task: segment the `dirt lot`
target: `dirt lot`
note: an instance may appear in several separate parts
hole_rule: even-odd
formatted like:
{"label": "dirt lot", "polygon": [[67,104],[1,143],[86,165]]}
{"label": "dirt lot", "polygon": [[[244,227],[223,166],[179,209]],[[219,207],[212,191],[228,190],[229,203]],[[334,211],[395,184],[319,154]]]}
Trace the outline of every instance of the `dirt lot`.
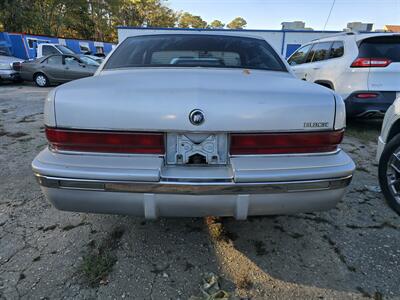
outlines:
{"label": "dirt lot", "polygon": [[46,144],[43,134],[43,101],[48,89],[41,89],[28,85],[4,85],[0,86],[0,299],[31,298],[39,299],[76,298],[186,299],[193,295],[201,296],[200,285],[206,273],[212,272],[219,277],[221,289],[238,298],[250,299],[283,299],[294,298],[323,299],[400,298],[400,218],[388,208],[377,188],[377,166],[374,159],[380,123],[370,122],[350,124],[343,146],[356,162],[358,167],[352,184],[344,200],[333,210],[327,212],[282,216],[252,218],[242,222],[231,219],[162,219],[152,222],[137,218],[59,212],[47,203],[32,175],[30,163],[34,157]]}

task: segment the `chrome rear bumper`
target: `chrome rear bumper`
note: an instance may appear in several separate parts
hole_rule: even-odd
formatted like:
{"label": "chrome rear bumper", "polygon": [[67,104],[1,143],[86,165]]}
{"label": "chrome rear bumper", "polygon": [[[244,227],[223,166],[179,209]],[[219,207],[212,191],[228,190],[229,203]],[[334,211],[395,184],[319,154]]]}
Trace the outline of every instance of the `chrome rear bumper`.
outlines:
{"label": "chrome rear bumper", "polygon": [[153,219],[161,216],[170,217],[233,216],[237,219],[244,219],[252,215],[270,215],[317,211],[333,208],[343,196],[346,188],[350,183],[355,166],[352,160],[342,151],[326,155],[281,157],[277,156],[231,157],[229,165],[217,167],[177,167],[165,165],[162,157],[154,156],[123,156],[68,154],[56,153],[45,149],[35,159],[32,164],[34,173],[47,199],[58,209],[68,211],[114,214],[125,214]]}
{"label": "chrome rear bumper", "polygon": [[42,187],[76,190],[101,191],[108,192],[146,193],[163,194],[203,195],[251,194],[262,194],[285,193],[319,191],[345,188],[351,183],[352,175],[346,177],[329,179],[309,180],[305,180],[285,182],[267,182],[245,183],[223,182],[148,182],[111,181],[64,178],[53,177],[35,174],[38,182]]}

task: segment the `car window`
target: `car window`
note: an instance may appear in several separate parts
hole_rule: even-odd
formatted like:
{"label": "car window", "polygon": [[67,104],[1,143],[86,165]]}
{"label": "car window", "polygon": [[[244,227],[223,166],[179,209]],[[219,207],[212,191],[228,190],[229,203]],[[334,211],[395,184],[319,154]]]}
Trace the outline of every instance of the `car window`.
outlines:
{"label": "car window", "polygon": [[[152,64],[171,64],[178,63],[186,59],[191,60],[194,58],[200,59],[202,54],[197,51],[157,51],[152,54],[151,61]],[[214,59],[216,59],[216,62],[221,61],[228,66],[241,66],[241,61],[239,53],[229,52],[219,52],[211,51],[207,53]]]}
{"label": "car window", "polygon": [[254,38],[215,35],[183,34],[178,35],[170,34],[129,37],[117,48],[107,62],[104,69],[111,69],[135,67],[192,67],[227,68],[243,68],[282,71],[288,71],[279,56],[265,40]]}
{"label": "car window", "polygon": [[329,51],[332,44],[332,42],[323,42],[315,45],[312,50],[314,53],[311,61],[314,62],[320,61],[324,60],[328,58]]}
{"label": "car window", "polygon": [[43,56],[45,56],[53,54],[58,54],[59,52],[52,46],[48,46],[44,45],[43,47],[42,45],[42,52]]}
{"label": "car window", "polygon": [[55,45],[56,48],[62,52],[60,53],[67,54],[75,54],[75,52],[69,48],[65,46],[61,45]]}
{"label": "car window", "polygon": [[61,65],[62,63],[62,57],[58,55],[53,56],[49,57],[46,61],[47,64],[56,65]]}
{"label": "car window", "polygon": [[337,41],[333,43],[331,48],[330,51],[329,58],[335,58],[342,57],[344,53],[344,46],[343,42],[339,41]]}
{"label": "car window", "polygon": [[70,56],[66,56],[65,59],[65,64],[68,66],[78,66],[80,62],[77,58]]}
{"label": "car window", "polygon": [[80,58],[83,63],[87,65],[93,66],[97,66],[96,67],[100,65],[97,61],[87,56],[81,56]]}
{"label": "car window", "polygon": [[359,47],[359,57],[370,58],[384,58],[389,59],[393,62],[400,62],[400,36],[381,36],[379,37],[368,38],[362,41]]}
{"label": "car window", "polygon": [[316,46],[318,45],[316,44],[312,44],[312,46],[310,50],[307,55],[306,60],[305,58],[305,63],[310,63],[312,60],[314,56]]}
{"label": "car window", "polygon": [[302,47],[298,50],[289,58],[288,63],[291,65],[296,65],[304,63],[306,59],[308,53],[312,45],[307,45],[303,47]]}

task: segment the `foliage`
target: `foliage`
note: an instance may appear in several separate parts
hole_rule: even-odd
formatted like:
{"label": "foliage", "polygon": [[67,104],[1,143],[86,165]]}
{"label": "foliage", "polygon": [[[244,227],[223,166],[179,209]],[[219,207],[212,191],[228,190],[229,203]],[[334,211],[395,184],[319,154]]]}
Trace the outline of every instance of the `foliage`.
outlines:
{"label": "foliage", "polygon": [[206,28],[207,26],[207,22],[203,20],[200,16],[196,16],[191,14],[187,12],[185,12],[179,16],[178,22],[178,26],[182,28]]}
{"label": "foliage", "polygon": [[20,32],[71,37],[89,39],[96,39],[112,41],[116,41],[116,26],[141,26],[174,27],[177,22],[178,14],[164,4],[163,0],[0,0],[0,28],[5,31],[16,32]]}
{"label": "foliage", "polygon": [[211,28],[217,29],[221,29],[225,27],[225,23],[224,25],[220,20],[215,20],[211,22],[209,26]]}
{"label": "foliage", "polygon": [[[117,41],[116,26],[178,27],[189,28],[224,28],[224,24],[218,20],[213,21],[209,26],[201,17],[185,12],[177,12],[168,7],[167,0],[0,0],[0,29],[6,31],[59,36],[110,41]],[[228,24],[228,28],[242,28],[246,26],[246,21],[239,17]]]}
{"label": "foliage", "polygon": [[228,24],[227,25],[228,28],[231,29],[242,29],[246,27],[247,23],[247,21],[241,17],[237,17]]}

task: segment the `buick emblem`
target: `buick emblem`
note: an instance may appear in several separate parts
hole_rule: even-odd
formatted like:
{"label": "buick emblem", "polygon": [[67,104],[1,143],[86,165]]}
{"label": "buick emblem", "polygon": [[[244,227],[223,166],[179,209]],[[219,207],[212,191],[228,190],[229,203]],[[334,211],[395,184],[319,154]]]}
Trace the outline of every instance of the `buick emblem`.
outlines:
{"label": "buick emblem", "polygon": [[192,111],[191,111],[189,115],[189,119],[190,121],[193,125],[198,126],[202,124],[205,120],[204,114],[201,110],[197,109],[196,109]]}

